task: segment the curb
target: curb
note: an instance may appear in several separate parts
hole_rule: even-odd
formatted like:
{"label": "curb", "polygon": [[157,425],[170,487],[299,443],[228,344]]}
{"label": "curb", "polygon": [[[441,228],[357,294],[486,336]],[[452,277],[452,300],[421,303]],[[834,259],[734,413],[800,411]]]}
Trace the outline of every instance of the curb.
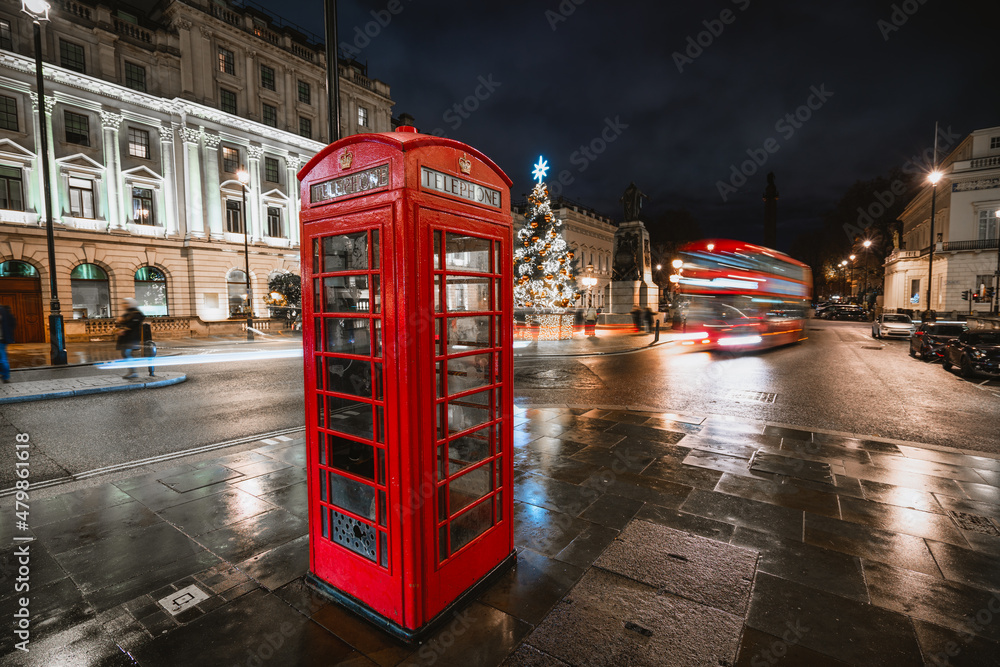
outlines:
{"label": "curb", "polygon": [[132,390],[158,388],[178,384],[187,380],[186,374],[177,377],[149,382],[133,383],[122,385],[115,385],[104,387],[93,387],[74,390],[58,391],[46,393],[12,397],[0,397],[0,404],[7,404],[29,402],[53,399]]}

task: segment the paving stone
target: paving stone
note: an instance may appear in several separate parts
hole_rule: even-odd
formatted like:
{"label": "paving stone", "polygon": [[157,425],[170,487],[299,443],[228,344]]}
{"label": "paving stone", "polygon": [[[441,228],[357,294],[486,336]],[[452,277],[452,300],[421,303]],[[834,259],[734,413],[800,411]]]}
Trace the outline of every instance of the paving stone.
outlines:
{"label": "paving stone", "polygon": [[566,663],[531,646],[523,642],[515,652],[511,653],[500,667],[569,667]]}
{"label": "paving stone", "polygon": [[696,535],[723,542],[729,541],[735,529],[735,525],[651,504],[645,504],[637,513],[635,518],[655,523]]}
{"label": "paving stone", "polygon": [[603,491],[642,502],[651,503],[666,507],[679,507],[691,493],[693,488],[672,482],[626,472],[616,473],[612,470],[606,469],[594,475],[591,479],[587,481],[586,485]]}
{"label": "paving stone", "polygon": [[694,489],[680,507],[681,511],[732,524],[781,535],[793,539],[801,540],[803,527],[803,511],[796,510],[719,493]]}
{"label": "paving stone", "polygon": [[594,564],[599,567],[644,583],[657,589],[741,616],[745,613],[758,555],[755,551],[688,534],[660,525],[643,521],[632,521],[619,535]]}
{"label": "paving stone", "polygon": [[805,519],[804,542],[814,545],[867,559],[885,563],[892,563],[904,568],[938,577],[942,575],[924,539],[911,535],[895,533],[865,525],[814,515],[806,513]]}
{"label": "paving stone", "polygon": [[747,627],[743,631],[738,657],[733,667],[762,667],[766,666],[789,667],[846,667],[849,664],[803,647],[797,643],[797,635],[787,630],[780,637]]}
{"label": "paving stone", "polygon": [[565,547],[555,555],[556,559],[584,569],[591,566],[618,534],[618,530],[598,524],[590,524]]}
{"label": "paving stone", "polygon": [[200,536],[199,541],[216,554],[231,562],[239,562],[274,548],[308,533],[308,524],[303,520],[281,509],[275,509],[207,533]]}
{"label": "paving stone", "polygon": [[515,522],[514,533],[515,545],[528,548],[548,556],[554,556],[561,551],[586,529],[593,524],[571,515],[553,511],[528,503],[514,502],[514,518]]}
{"label": "paving stone", "polygon": [[630,521],[635,514],[644,504],[643,502],[609,493],[606,493],[598,498],[579,515],[582,519],[615,529],[620,530]]}
{"label": "paving stone", "polygon": [[223,466],[211,466],[205,468],[191,471],[168,477],[163,477],[158,480],[176,492],[181,493],[244,476],[239,472]]}
{"label": "paving stone", "polygon": [[868,602],[868,595],[860,559],[854,556],[738,526],[730,540],[731,544],[755,550],[760,555],[757,565],[759,571],[781,577],[800,584],[863,602]]}
{"label": "paving stone", "polygon": [[919,536],[968,548],[968,543],[950,517],[940,514],[919,511],[896,506],[850,498],[841,498],[841,514],[844,520],[868,525],[893,532]]}
{"label": "paving stone", "polygon": [[610,572],[592,568],[528,638],[527,644],[572,665],[688,666],[731,664],[735,660],[742,620],[732,614],[666,593],[660,594],[653,588]]}
{"label": "paving stone", "polygon": [[420,648],[410,654],[402,664],[417,667],[430,667],[434,665],[496,665],[501,663],[518,645],[531,629],[530,625],[493,607],[478,602],[474,602],[451,615],[455,619],[447,622],[440,629],[425,640]]}
{"label": "paving stone", "polygon": [[754,472],[761,472],[787,476],[799,479],[834,485],[834,474],[845,474],[844,469],[840,466],[827,463],[783,456],[763,452],[759,452],[751,461],[750,470]]}
{"label": "paving stone", "polygon": [[[872,604],[960,632],[966,631],[994,642],[1000,640],[1000,623],[982,621],[997,617],[989,611],[998,607],[998,594],[873,561],[863,561]],[[977,623],[977,615],[985,609],[989,617],[984,614]]]}
{"label": "paving stone", "polygon": [[[840,518],[840,503],[837,495],[804,487],[797,480],[782,476],[770,478],[754,478],[727,474],[723,474],[714,490],[720,492],[758,501],[836,518]],[[836,491],[835,487],[828,486],[829,491]]]}
{"label": "paving stone", "polygon": [[172,506],[159,511],[158,515],[189,535],[197,536],[237,522],[272,509],[272,505],[238,489],[232,488],[225,491],[185,503]]}
{"label": "paving stone", "polygon": [[[932,540],[927,540],[928,546],[943,574],[946,579],[982,589],[1000,592],[1000,550],[991,555]],[[1000,612],[1000,604],[997,611]]]}
{"label": "paving stone", "polygon": [[237,567],[264,587],[273,591],[304,575],[309,570],[309,535],[304,535],[271,550],[255,556],[241,563]]}
{"label": "paving stone", "polygon": [[99,486],[87,488],[72,492],[61,494],[48,498],[33,500],[30,507],[30,524],[36,528],[55,521],[62,521],[74,516],[91,513],[98,510],[130,502],[132,498],[112,484],[104,484]]}
{"label": "paving stone", "polygon": [[916,636],[927,665],[955,667],[981,667],[985,665],[995,664],[1000,653],[1000,644],[985,639],[967,632],[961,632],[935,625],[915,618],[913,623]]}
{"label": "paving stone", "polygon": [[761,572],[757,576],[746,622],[747,626],[774,636],[783,636],[787,632],[801,646],[850,664],[871,665],[920,665],[923,661],[908,617],[901,614],[805,586]]}
{"label": "paving stone", "polygon": [[552,510],[574,515],[579,514],[600,496],[600,491],[589,487],[571,484],[528,472],[519,479],[519,485],[514,490],[514,496],[516,500]]}
{"label": "paving stone", "polygon": [[584,569],[560,560],[552,559],[527,549],[520,549],[514,568],[505,573],[477,599],[482,602],[536,626],[556,603],[560,601],[583,574]]}
{"label": "paving stone", "polygon": [[933,513],[943,514],[946,512],[933,494],[900,486],[864,480],[860,480],[865,499],[872,501]]}

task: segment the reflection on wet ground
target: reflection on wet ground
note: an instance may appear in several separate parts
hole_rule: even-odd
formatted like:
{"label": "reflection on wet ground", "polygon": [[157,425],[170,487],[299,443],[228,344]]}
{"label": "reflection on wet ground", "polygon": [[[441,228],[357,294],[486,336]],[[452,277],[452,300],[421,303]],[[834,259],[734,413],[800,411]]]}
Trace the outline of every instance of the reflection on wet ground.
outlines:
{"label": "reflection on wet ground", "polygon": [[[1000,644],[1000,460],[960,451],[713,417],[565,407],[515,408],[515,534],[519,563],[420,647],[408,647],[311,592],[302,582],[309,562],[304,440],[282,436],[238,454],[146,472],[128,479],[37,500],[31,508],[31,652],[16,651],[8,620],[0,640],[2,664],[145,665],[267,664],[682,665],[995,664]],[[16,529],[6,520],[0,523],[0,614],[10,620],[19,605],[13,590]],[[174,615],[160,601],[183,598],[192,585],[202,594]],[[0,512],[13,517],[12,498],[3,499]]]}

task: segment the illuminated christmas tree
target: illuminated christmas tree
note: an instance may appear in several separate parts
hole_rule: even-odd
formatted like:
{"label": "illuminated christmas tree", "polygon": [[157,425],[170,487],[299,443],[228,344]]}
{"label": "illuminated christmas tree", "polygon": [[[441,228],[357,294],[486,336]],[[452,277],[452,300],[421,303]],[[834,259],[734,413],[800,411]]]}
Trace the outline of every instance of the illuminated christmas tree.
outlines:
{"label": "illuminated christmas tree", "polygon": [[552,212],[548,189],[543,179],[548,169],[547,162],[540,157],[534,168],[533,177],[538,181],[529,197],[529,208],[524,226],[518,231],[514,249],[515,301],[518,308],[531,308],[536,312],[564,312],[577,299],[577,286],[574,274],[574,257],[561,233],[562,221]]}

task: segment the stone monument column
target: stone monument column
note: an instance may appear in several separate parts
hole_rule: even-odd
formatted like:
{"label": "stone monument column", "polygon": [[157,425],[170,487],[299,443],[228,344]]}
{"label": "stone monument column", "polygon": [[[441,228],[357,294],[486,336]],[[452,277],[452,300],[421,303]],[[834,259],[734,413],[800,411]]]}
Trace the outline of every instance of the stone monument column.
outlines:
{"label": "stone monument column", "polygon": [[612,263],[612,281],[610,287],[610,315],[607,321],[618,323],[631,322],[631,312],[637,308],[641,310],[648,308],[657,313],[659,300],[659,290],[652,278],[652,270],[649,233],[638,217],[643,198],[647,197],[631,182],[621,200],[624,205],[625,222],[621,223],[615,233]]}

